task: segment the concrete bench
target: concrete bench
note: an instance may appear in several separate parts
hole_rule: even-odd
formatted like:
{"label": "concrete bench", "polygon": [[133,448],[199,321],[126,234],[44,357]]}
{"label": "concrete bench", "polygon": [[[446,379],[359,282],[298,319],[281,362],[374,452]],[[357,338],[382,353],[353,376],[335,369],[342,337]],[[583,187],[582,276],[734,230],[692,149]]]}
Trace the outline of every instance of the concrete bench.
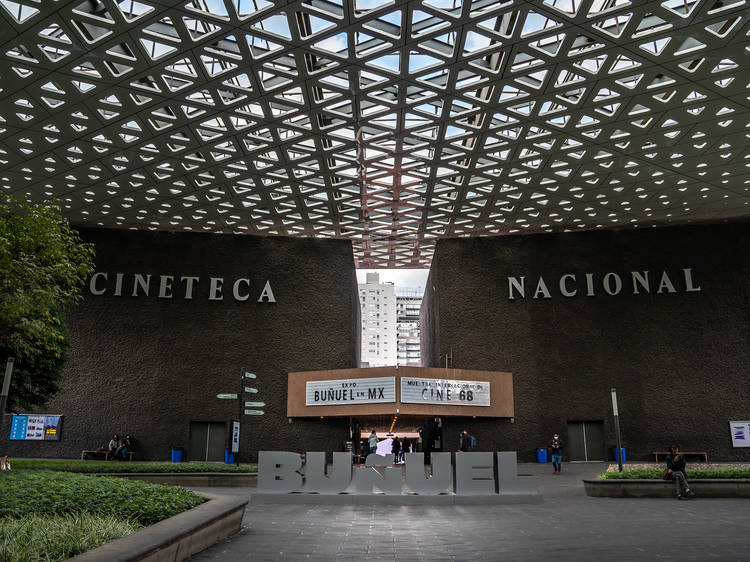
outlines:
{"label": "concrete bench", "polygon": [[[110,454],[108,450],[93,450],[83,449],[81,453],[81,460],[87,460],[87,455],[102,454],[104,455],[104,460],[107,461],[109,460],[109,456]],[[128,458],[128,462],[132,462],[133,457],[135,453],[132,450],[127,453]]]}
{"label": "concrete bench", "polygon": [[[686,456],[701,456],[704,458],[704,462],[708,464],[708,457],[707,452],[684,451],[680,451],[679,454]],[[668,451],[655,451],[653,453],[655,457],[655,462],[659,463],[658,459],[659,455],[665,456],[671,453]]]}

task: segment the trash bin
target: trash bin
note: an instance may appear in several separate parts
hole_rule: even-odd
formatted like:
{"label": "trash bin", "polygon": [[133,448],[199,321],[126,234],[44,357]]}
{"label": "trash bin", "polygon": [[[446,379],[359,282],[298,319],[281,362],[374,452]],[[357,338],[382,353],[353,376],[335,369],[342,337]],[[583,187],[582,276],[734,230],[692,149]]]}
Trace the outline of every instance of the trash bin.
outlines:
{"label": "trash bin", "polygon": [[172,449],[171,452],[171,462],[174,463],[179,463],[183,461],[183,449]]}
{"label": "trash bin", "polygon": [[545,448],[537,448],[536,453],[537,463],[543,464],[548,462],[547,457],[547,449]]}
{"label": "trash bin", "polygon": [[225,449],[225,451],[224,460],[225,464],[234,464],[235,462],[235,454],[231,453],[229,449]]}
{"label": "trash bin", "polygon": [[[622,463],[626,462],[626,448],[621,448],[621,453]],[[614,459],[617,463],[617,460],[618,462],[617,447],[613,448],[613,453]]]}

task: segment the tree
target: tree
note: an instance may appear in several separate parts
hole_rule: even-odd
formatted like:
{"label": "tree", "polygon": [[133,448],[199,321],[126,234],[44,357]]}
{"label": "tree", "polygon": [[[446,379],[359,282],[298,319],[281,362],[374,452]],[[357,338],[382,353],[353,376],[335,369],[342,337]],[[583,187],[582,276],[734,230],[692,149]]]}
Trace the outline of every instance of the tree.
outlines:
{"label": "tree", "polygon": [[82,242],[78,234],[61,215],[60,208],[53,205],[30,205],[6,196],[0,196],[0,363],[10,356],[16,357],[8,400],[9,407],[25,409],[44,404],[58,389],[70,344],[64,316],[81,298],[81,286],[93,270],[94,247]]}

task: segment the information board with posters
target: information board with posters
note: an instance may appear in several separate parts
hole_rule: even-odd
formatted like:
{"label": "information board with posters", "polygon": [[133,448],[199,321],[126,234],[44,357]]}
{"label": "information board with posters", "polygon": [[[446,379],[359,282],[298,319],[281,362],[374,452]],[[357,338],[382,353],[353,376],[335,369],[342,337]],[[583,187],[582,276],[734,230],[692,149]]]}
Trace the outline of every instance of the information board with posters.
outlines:
{"label": "information board with posters", "polygon": [[63,416],[57,415],[30,414],[14,414],[11,421],[10,440],[52,440],[56,441],[60,440]]}
{"label": "information board with posters", "polygon": [[729,422],[732,441],[732,446],[736,448],[741,447],[750,447],[750,421],[731,421]]}
{"label": "information board with posters", "polygon": [[379,377],[375,378],[341,379],[336,380],[306,381],[306,406],[379,403],[392,403],[396,401],[396,392],[395,377]]}
{"label": "information board with posters", "polygon": [[490,406],[490,381],[476,381],[401,377],[401,403],[413,403],[470,406]]}

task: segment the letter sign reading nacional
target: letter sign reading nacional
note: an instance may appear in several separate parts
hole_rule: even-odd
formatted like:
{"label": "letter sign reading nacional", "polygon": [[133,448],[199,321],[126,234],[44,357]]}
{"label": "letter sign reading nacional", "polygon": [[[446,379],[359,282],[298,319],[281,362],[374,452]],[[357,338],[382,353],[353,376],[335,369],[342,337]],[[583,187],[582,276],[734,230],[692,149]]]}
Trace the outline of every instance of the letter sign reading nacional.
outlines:
{"label": "letter sign reading nacional", "polygon": [[306,406],[321,406],[378,403],[394,403],[396,399],[396,392],[395,377],[381,377],[377,378],[344,379],[320,381],[307,381],[306,386]]}
{"label": "letter sign reading nacional", "polygon": [[401,403],[407,403],[453,405],[464,406],[490,406],[490,381],[472,381],[437,379],[428,379],[401,377]]}

